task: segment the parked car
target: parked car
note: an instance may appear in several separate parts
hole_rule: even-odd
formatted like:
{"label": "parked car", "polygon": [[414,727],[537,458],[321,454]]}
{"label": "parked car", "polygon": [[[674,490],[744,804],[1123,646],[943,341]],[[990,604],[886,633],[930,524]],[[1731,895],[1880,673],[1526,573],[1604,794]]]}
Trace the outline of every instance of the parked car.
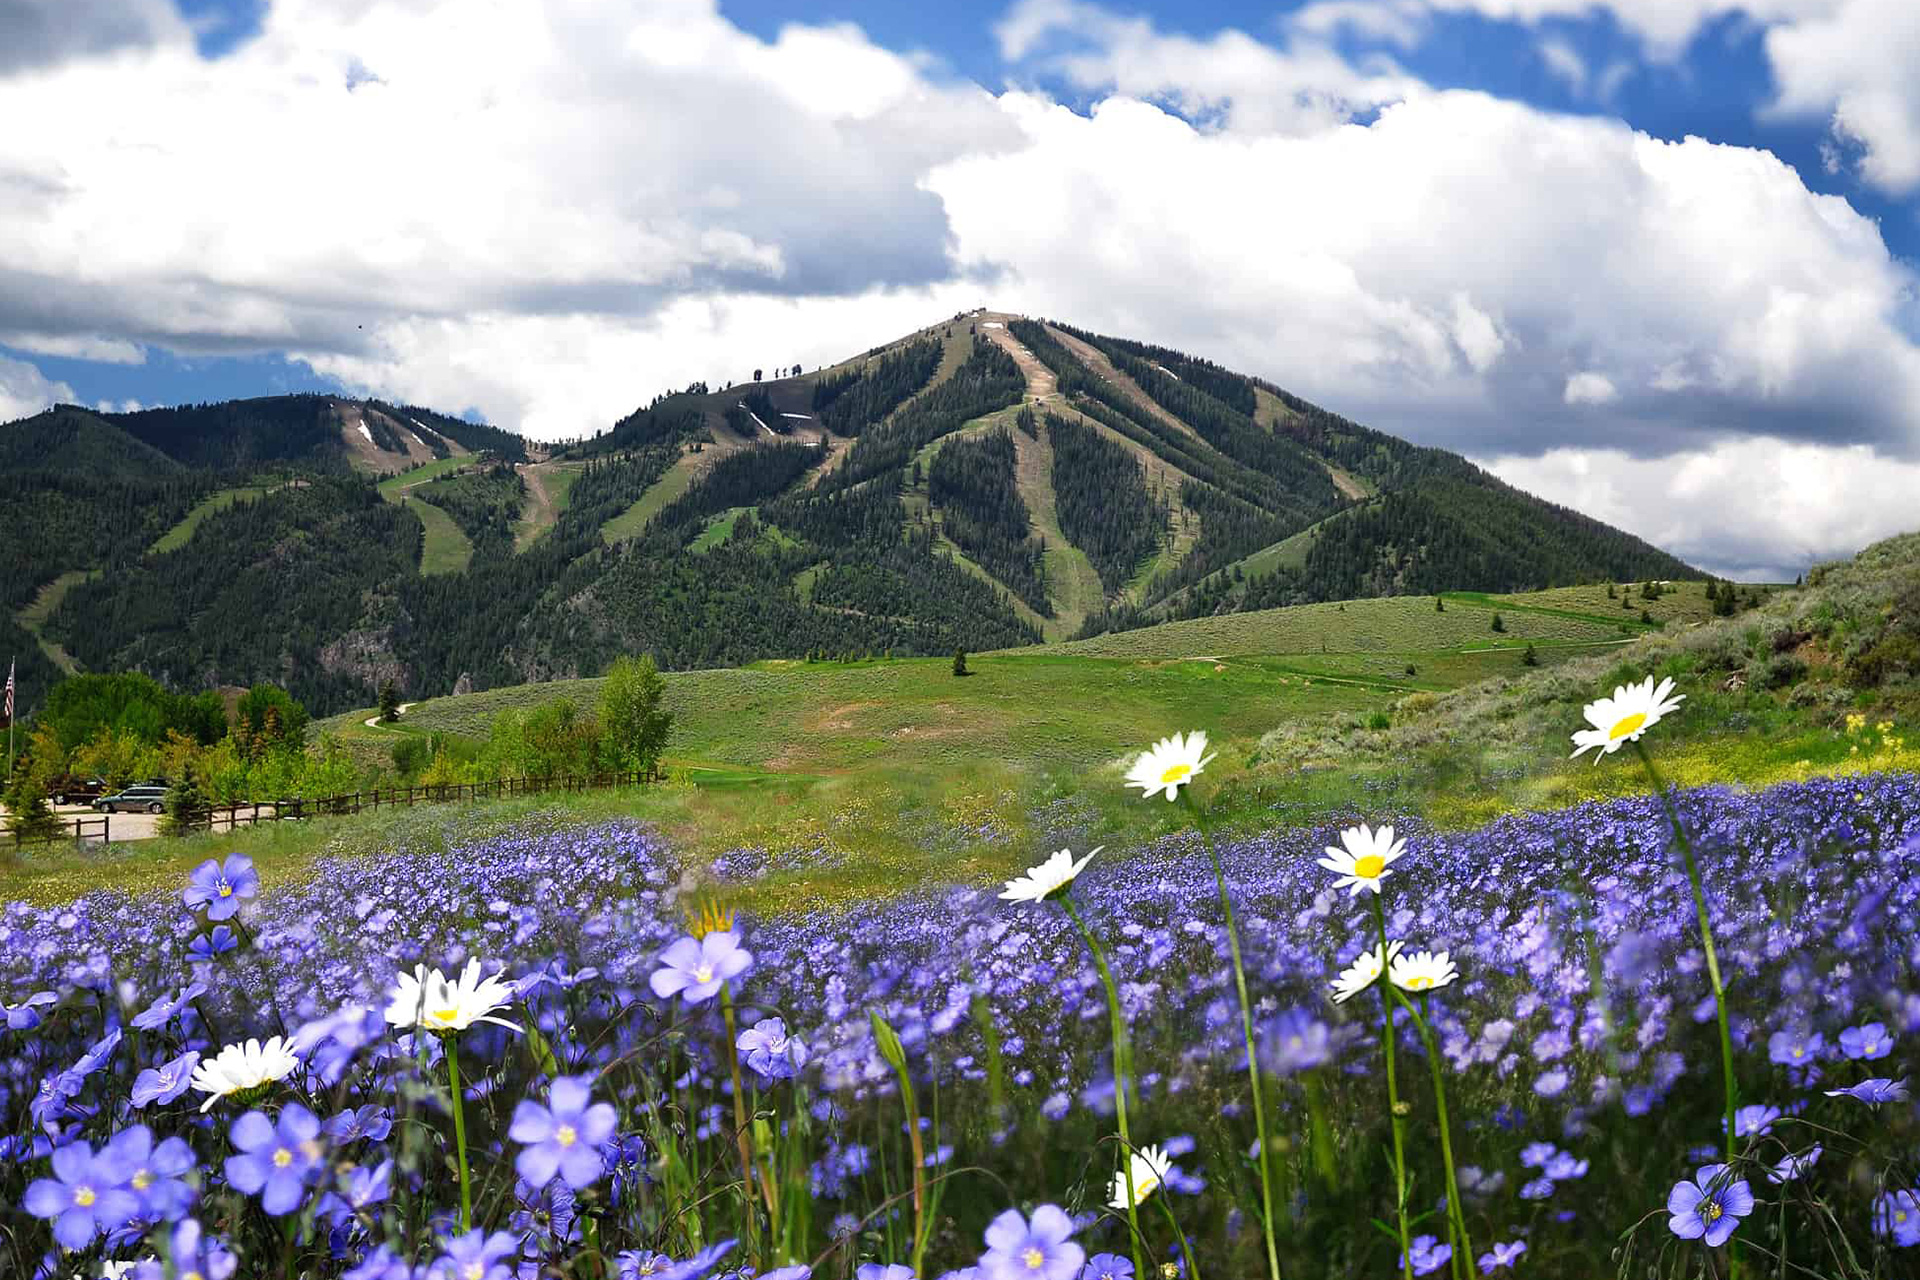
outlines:
{"label": "parked car", "polygon": [[54,780],[48,787],[48,793],[54,805],[61,805],[85,803],[90,804],[108,792],[108,787],[104,779],[96,776],[88,777],[65,775]]}
{"label": "parked car", "polygon": [[104,813],[139,811],[158,814],[164,811],[168,794],[167,787],[149,784],[127,786],[116,794],[102,796],[94,802],[94,809]]}

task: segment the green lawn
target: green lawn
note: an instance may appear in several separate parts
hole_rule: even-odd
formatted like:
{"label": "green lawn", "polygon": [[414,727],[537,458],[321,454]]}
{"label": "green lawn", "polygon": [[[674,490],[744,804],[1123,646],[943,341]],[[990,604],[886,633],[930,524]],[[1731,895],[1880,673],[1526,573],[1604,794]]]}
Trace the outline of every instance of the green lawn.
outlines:
{"label": "green lawn", "polygon": [[453,455],[383,479],[377,486],[380,493],[389,501],[396,501],[409,489],[472,465],[475,460],[469,455]]}
{"label": "green lawn", "polygon": [[162,554],[176,550],[186,545],[201,523],[211,514],[223,510],[244,498],[251,499],[265,496],[270,490],[263,484],[221,490],[204,499],[188,512],[186,516],[154,542],[148,551],[153,554]]}
{"label": "green lawn", "polygon": [[461,572],[470,563],[473,551],[471,541],[444,510],[421,499],[409,497],[402,501],[421,521],[425,532],[420,563],[420,574],[427,575]]}
{"label": "green lawn", "polygon": [[689,453],[682,457],[625,511],[604,523],[600,531],[602,540],[609,545],[638,536],[656,515],[690,488],[701,464],[702,455]]}
{"label": "green lawn", "polygon": [[61,646],[43,634],[42,628],[72,587],[92,576],[96,570],[70,570],[60,575],[41,588],[32,602],[17,612],[16,617],[23,628],[31,634],[49,660],[68,674],[74,674],[78,669],[77,665]]}

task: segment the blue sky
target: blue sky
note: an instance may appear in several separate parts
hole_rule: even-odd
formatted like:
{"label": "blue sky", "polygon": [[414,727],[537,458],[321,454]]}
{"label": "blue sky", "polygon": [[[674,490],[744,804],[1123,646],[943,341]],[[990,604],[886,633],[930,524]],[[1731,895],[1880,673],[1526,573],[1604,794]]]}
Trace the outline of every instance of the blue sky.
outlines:
{"label": "blue sky", "polygon": [[663,390],[780,363],[826,363],[982,302],[1180,347],[1275,381],[1374,426],[1462,452],[1513,482],[1611,521],[1724,572],[1773,577],[1899,528],[1920,478],[1920,10],[1907,0],[1320,0],[1272,5],[1019,0],[974,7],[857,0],[519,0],[15,0],[0,7],[0,118],[37,121],[0,138],[0,422],[66,398],[111,409],[314,389],[413,401],[552,438],[592,433]]}

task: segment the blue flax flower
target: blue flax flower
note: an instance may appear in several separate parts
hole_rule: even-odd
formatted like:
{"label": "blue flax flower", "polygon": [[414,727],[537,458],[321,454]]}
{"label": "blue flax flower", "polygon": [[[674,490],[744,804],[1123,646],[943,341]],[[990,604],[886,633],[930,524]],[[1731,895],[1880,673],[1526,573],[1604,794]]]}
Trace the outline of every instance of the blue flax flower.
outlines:
{"label": "blue flax flower", "polygon": [[1729,1179],[1726,1164],[1710,1164],[1699,1169],[1692,1181],[1681,1181],[1672,1188],[1667,1204],[1670,1230],[1677,1236],[1686,1239],[1702,1239],[1711,1248],[1725,1243],[1744,1217],[1752,1212],[1755,1201],[1745,1179]]}
{"label": "blue flax flower", "polygon": [[209,920],[220,921],[231,918],[238,910],[242,901],[256,896],[260,880],[250,858],[235,852],[218,863],[210,859],[197,866],[190,874],[188,887],[183,892],[183,902],[190,909],[205,907]]}
{"label": "blue flax flower", "polygon": [[1044,1204],[1036,1208],[1030,1220],[1015,1209],[1006,1210],[992,1221],[984,1233],[988,1249],[979,1261],[979,1268],[986,1280],[1079,1280],[1086,1256],[1083,1248],[1070,1240],[1075,1230],[1069,1216],[1056,1205]]}
{"label": "blue flax flower", "polygon": [[1810,1173],[1823,1153],[1823,1146],[1816,1144],[1804,1152],[1785,1156],[1767,1171],[1767,1181],[1776,1185],[1795,1180]]}
{"label": "blue flax flower", "polygon": [[53,1236],[65,1248],[77,1250],[87,1247],[97,1234],[115,1229],[137,1215],[141,1208],[139,1197],[127,1186],[130,1172],[115,1152],[105,1148],[97,1155],[83,1142],[56,1148],[51,1155],[53,1179],[37,1179],[28,1186],[23,1204],[27,1212],[38,1218],[53,1220]]}
{"label": "blue flax flower", "polygon": [[137,1109],[158,1102],[163,1104],[173,1102],[185,1092],[200,1058],[198,1051],[189,1051],[159,1066],[142,1070],[137,1077],[131,1089],[131,1104]]}
{"label": "blue flax flower", "polygon": [[1883,1022],[1873,1022],[1857,1027],[1848,1028],[1840,1033],[1839,1044],[1842,1051],[1850,1060],[1874,1060],[1886,1057],[1890,1053],[1892,1041]]}
{"label": "blue flax flower", "polygon": [[163,995],[131,1020],[131,1025],[140,1030],[157,1030],[173,1020],[207,989],[204,984],[195,982],[180,990],[177,994]]}
{"label": "blue flax flower", "polygon": [[182,1179],[197,1167],[197,1158],[185,1139],[171,1136],[156,1145],[147,1125],[134,1125],[111,1138],[103,1152],[111,1156],[118,1167],[127,1171],[128,1187],[141,1199],[141,1216],[153,1220],[172,1222],[180,1220],[192,1205],[197,1192]]}
{"label": "blue flax flower", "polygon": [[855,1274],[855,1280],[916,1280],[915,1274],[909,1267],[899,1264],[886,1264],[866,1263],[858,1267]]}
{"label": "blue flax flower", "polygon": [[1322,1065],[1331,1058],[1330,1028],[1305,1010],[1294,1008],[1283,1013],[1269,1023],[1258,1046],[1257,1054],[1260,1065],[1273,1075],[1284,1076]]}
{"label": "blue flax flower", "polygon": [[502,1230],[489,1235],[483,1230],[476,1229],[464,1235],[447,1241],[445,1253],[435,1260],[428,1269],[428,1280],[512,1280],[514,1269],[507,1260],[518,1251],[519,1243],[513,1235]]}
{"label": "blue flax flower", "polygon": [[189,943],[188,956],[190,961],[196,963],[209,963],[217,956],[238,948],[238,941],[232,929],[224,924],[214,927],[208,934],[198,935]]}
{"label": "blue flax flower", "polygon": [[524,1145],[515,1162],[516,1172],[532,1186],[541,1188],[558,1174],[572,1189],[583,1189],[599,1179],[605,1171],[600,1147],[614,1136],[618,1116],[611,1104],[592,1102],[586,1077],[562,1077],[552,1082],[549,1107],[524,1098],[516,1106],[508,1136]]}
{"label": "blue flax flower", "polygon": [[1901,1190],[1879,1195],[1872,1204],[1872,1229],[1875,1235],[1892,1239],[1895,1245],[1902,1248],[1920,1244],[1920,1198],[1913,1190]]}
{"label": "blue flax flower", "polygon": [[1478,1258],[1478,1264],[1482,1274],[1491,1274],[1497,1270],[1511,1269],[1520,1256],[1527,1251],[1528,1245],[1523,1241],[1493,1244],[1490,1251]]}
{"label": "blue flax flower", "polygon": [[1415,1237],[1412,1241],[1409,1249],[1402,1257],[1403,1266],[1409,1262],[1415,1275],[1427,1275],[1445,1266],[1452,1257],[1453,1249],[1450,1244],[1440,1243],[1435,1236],[1429,1234]]}
{"label": "blue flax flower", "polygon": [[1848,1088],[1825,1091],[1829,1097],[1849,1096],[1869,1105],[1875,1106],[1889,1102],[1905,1100],[1908,1095],[1906,1078],[1902,1078],[1896,1081],[1886,1078],[1871,1078]]}
{"label": "blue flax flower", "polygon": [[43,1020],[39,1012],[40,1008],[57,1003],[59,997],[52,991],[38,991],[16,1006],[0,1003],[0,1012],[4,1012],[4,1021],[7,1028],[14,1030],[30,1030],[40,1025]]}
{"label": "blue flax flower", "polygon": [[808,1049],[802,1041],[788,1034],[783,1019],[771,1016],[740,1032],[735,1045],[742,1062],[768,1082],[793,1078],[808,1060]]}
{"label": "blue flax flower", "polygon": [[226,1158],[225,1169],[228,1182],[244,1194],[261,1196],[262,1207],[269,1215],[280,1216],[294,1211],[303,1203],[307,1186],[322,1172],[323,1146],[319,1140],[320,1122],[310,1111],[296,1102],[285,1105],[276,1124],[260,1111],[250,1111],[235,1120],[229,1137],[240,1153]]}
{"label": "blue flax flower", "polygon": [[204,1280],[229,1280],[237,1268],[237,1258],[219,1239],[205,1236],[199,1222],[187,1217],[173,1228],[169,1240],[170,1267],[164,1269],[157,1260],[144,1261],[133,1273],[136,1280],[169,1280],[173,1277],[200,1277]]}
{"label": "blue flax flower", "polygon": [[650,975],[650,985],[655,994],[665,1000],[678,993],[689,1004],[701,1003],[714,997],[725,983],[745,971],[752,962],[752,954],[740,947],[738,936],[729,929],[707,934],[704,938],[683,937],[664,950],[660,957],[661,967]]}
{"label": "blue flax flower", "polygon": [[1093,1256],[1087,1262],[1079,1280],[1134,1280],[1135,1272],[1131,1259],[1111,1253],[1102,1253]]}

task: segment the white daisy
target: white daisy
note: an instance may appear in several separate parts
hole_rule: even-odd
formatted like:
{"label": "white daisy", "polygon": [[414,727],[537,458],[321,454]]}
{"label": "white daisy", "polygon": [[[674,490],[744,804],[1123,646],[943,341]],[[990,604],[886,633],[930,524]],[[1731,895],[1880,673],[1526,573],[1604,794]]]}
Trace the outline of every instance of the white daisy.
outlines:
{"label": "white daisy", "polygon": [[1362,953],[1331,983],[1331,995],[1334,1003],[1343,1003],[1372,986],[1386,967],[1386,962],[1396,958],[1404,944],[1397,941],[1391,943],[1384,959],[1378,946]]}
{"label": "white daisy", "polygon": [[1143,788],[1143,798],[1151,798],[1163,790],[1169,802],[1174,800],[1179,787],[1190,782],[1215,757],[1211,754],[1203,755],[1207,746],[1207,735],[1203,730],[1183,735],[1177,733],[1156,743],[1152,748],[1140,755],[1126,776],[1127,785]]}
{"label": "white daisy", "polygon": [[199,1109],[205,1113],[221,1098],[283,1079],[298,1066],[298,1060],[292,1051],[290,1042],[276,1036],[263,1043],[257,1039],[225,1047],[214,1058],[201,1060],[188,1081],[192,1088],[210,1095]]}
{"label": "white daisy", "polygon": [[1408,956],[1397,956],[1392,959],[1389,969],[1389,979],[1396,986],[1406,991],[1425,992],[1447,986],[1458,978],[1458,970],[1445,951],[1437,952],[1422,951]]}
{"label": "white daisy", "polygon": [[1142,1204],[1162,1183],[1173,1166],[1173,1160],[1155,1144],[1130,1153],[1133,1200],[1129,1206],[1127,1176],[1117,1172],[1113,1178],[1110,1196],[1110,1207],[1119,1210]]}
{"label": "white daisy", "polygon": [[1334,888],[1350,886],[1355,896],[1363,889],[1369,889],[1378,894],[1388,867],[1405,852],[1405,838],[1395,840],[1393,826],[1387,825],[1376,831],[1364,824],[1344,830],[1340,836],[1344,849],[1325,847],[1329,856],[1317,860],[1317,864],[1340,875]]}
{"label": "white daisy", "polygon": [[1618,686],[1611,697],[1602,698],[1585,706],[1582,712],[1592,728],[1578,731],[1571,736],[1576,746],[1572,759],[1592,748],[1599,749],[1593,760],[1597,763],[1601,756],[1615,752],[1623,743],[1638,741],[1642,734],[1679,706],[1685,695],[1670,695],[1675,681],[1671,678],[1662,679],[1656,688],[1653,676],[1635,684]]}
{"label": "white daisy", "polygon": [[1070,849],[1062,849],[1037,866],[1031,867],[1024,876],[1007,881],[1005,890],[999,895],[1003,900],[1018,902],[1041,902],[1064,890],[1104,846],[1099,846],[1075,862]]}
{"label": "white daisy", "polygon": [[489,1015],[512,1002],[515,990],[497,974],[481,979],[479,957],[472,957],[456,981],[449,981],[441,970],[419,965],[412,974],[400,973],[385,1013],[386,1022],[397,1027],[420,1027],[437,1032],[464,1031],[475,1022],[489,1022],[517,1032],[522,1031],[517,1025]]}

